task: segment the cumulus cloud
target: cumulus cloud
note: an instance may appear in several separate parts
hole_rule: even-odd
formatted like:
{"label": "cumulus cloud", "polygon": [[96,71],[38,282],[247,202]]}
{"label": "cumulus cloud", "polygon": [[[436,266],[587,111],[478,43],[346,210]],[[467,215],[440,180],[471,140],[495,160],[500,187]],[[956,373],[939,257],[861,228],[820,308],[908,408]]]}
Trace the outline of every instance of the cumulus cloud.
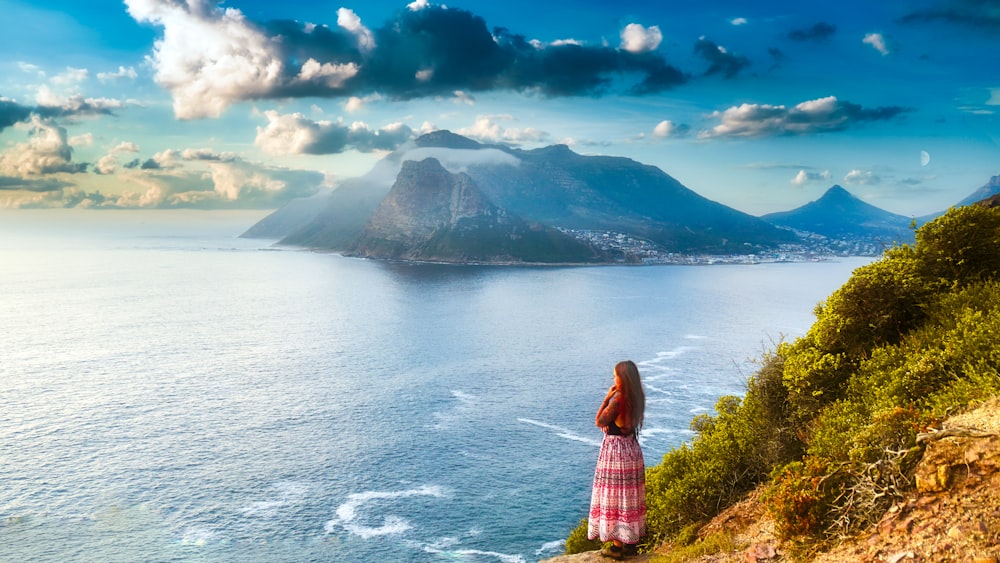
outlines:
{"label": "cumulus cloud", "polygon": [[879,33],[867,33],[862,40],[863,43],[870,45],[884,56],[889,54],[889,50],[887,46],[886,41],[883,35]]}
{"label": "cumulus cloud", "polygon": [[33,114],[27,124],[19,124],[18,127],[27,129],[30,138],[27,142],[14,145],[0,154],[0,175],[19,177],[27,177],[60,172],[71,173],[85,172],[87,163],[72,163],[72,148],[69,144],[66,129],[56,125]]}
{"label": "cumulus cloud", "polygon": [[51,82],[56,85],[63,86],[68,86],[78,84],[86,80],[89,75],[89,71],[86,69],[67,67],[65,71],[56,75],[51,78]]}
{"label": "cumulus cloud", "polygon": [[340,9],[336,27],[286,21],[254,22],[236,8],[223,8],[201,0],[126,0],[128,12],[135,20],[163,28],[150,57],[156,82],[172,93],[175,115],[182,119],[217,117],[233,103],[249,100],[303,97],[359,97],[378,92],[395,99],[439,96],[459,90],[466,92],[505,90],[552,96],[596,95],[609,91],[617,78],[624,77],[634,82],[628,92],[637,95],[659,92],[685,82],[686,76],[653,51],[662,39],[658,27],[626,27],[621,48],[582,45],[571,41],[539,47],[504,28],[489,31],[484,20],[468,11],[417,1],[379,28],[367,28],[351,10]]}
{"label": "cumulus cloud", "polygon": [[360,17],[350,9],[341,7],[337,10],[338,17],[337,21],[338,25],[351,33],[356,37],[359,49],[363,51],[372,51],[375,47],[375,38],[371,31],[361,23]]}
{"label": "cumulus cloud", "polygon": [[124,78],[133,79],[137,78],[137,73],[134,67],[129,67],[119,66],[117,71],[111,72],[106,72],[98,73],[97,76],[98,80],[102,82],[110,82]]}
{"label": "cumulus cloud", "polygon": [[132,142],[124,141],[114,147],[105,155],[98,160],[94,167],[94,171],[99,174],[111,174],[115,172],[119,164],[118,159],[118,155],[125,152],[132,153],[136,153],[140,152],[139,146]]}
{"label": "cumulus cloud", "polygon": [[659,27],[654,25],[648,28],[636,23],[630,23],[620,32],[621,42],[620,48],[625,51],[633,53],[644,53],[657,49],[662,41],[663,37]]}
{"label": "cumulus cloud", "polygon": [[686,135],[690,129],[688,125],[682,124],[677,124],[669,120],[664,120],[656,125],[653,131],[653,135],[658,138],[679,137]]}
{"label": "cumulus cloud", "polygon": [[79,94],[75,94],[68,96],[60,96],[55,93],[47,86],[42,85],[36,95],[36,102],[40,108],[49,108],[51,114],[65,116],[90,115],[111,115],[117,109],[124,107],[124,101],[108,98],[85,98]]}
{"label": "cumulus cloud", "polygon": [[[0,206],[15,207],[68,207],[116,209],[125,208],[167,209],[182,208],[217,209],[266,209],[279,207],[291,199],[313,195],[322,189],[330,187],[324,173],[275,167],[235,159],[230,161],[210,160],[197,169],[188,170],[176,168],[171,170],[131,168],[119,173],[115,178],[126,187],[119,193],[88,192],[65,182],[56,182],[48,180],[27,180],[0,176],[0,190],[6,190],[10,193],[32,191],[46,193],[36,196],[10,196],[0,202]],[[173,151],[175,155],[204,153],[204,149],[181,149]]]}
{"label": "cumulus cloud", "polygon": [[506,128],[501,125],[500,121],[514,121],[513,117],[508,115],[477,116],[473,127],[459,129],[457,133],[464,136],[488,142],[503,142],[515,144],[543,142],[549,139],[549,133],[532,128]]}
{"label": "cumulus cloud", "polygon": [[749,59],[745,57],[736,55],[730,53],[723,47],[703,37],[695,43],[694,52],[709,63],[709,67],[704,74],[709,75],[720,73],[726,78],[733,78],[743,69],[751,64]]}
{"label": "cumulus cloud", "polygon": [[881,183],[881,178],[873,173],[872,171],[865,171],[857,169],[852,170],[845,176],[843,181],[848,184],[855,185],[872,185]]}
{"label": "cumulus cloud", "polygon": [[748,21],[747,19],[743,17],[737,17],[730,20],[730,24],[734,26],[738,26],[745,25],[749,22]]}
{"label": "cumulus cloud", "polygon": [[794,29],[788,33],[788,38],[795,41],[825,41],[835,34],[837,28],[833,25],[825,22],[819,22],[808,28],[800,29]]}
{"label": "cumulus cloud", "polygon": [[379,129],[372,129],[362,122],[354,122],[350,126],[338,121],[313,121],[300,113],[280,114],[276,111],[270,110],[263,113],[268,120],[267,126],[257,128],[255,145],[272,154],[333,154],[352,149],[362,152],[370,152],[379,150],[388,151],[393,150],[413,137],[413,130],[404,124],[398,123]]}
{"label": "cumulus cloud", "polygon": [[800,169],[796,175],[791,181],[791,184],[797,186],[802,186],[809,183],[829,181],[832,176],[828,169],[821,172],[810,172],[803,169]]}
{"label": "cumulus cloud", "polygon": [[791,108],[781,105],[755,104],[744,104],[712,113],[710,117],[719,119],[720,123],[711,129],[700,133],[701,138],[732,137],[752,138],[785,135],[800,135],[840,131],[868,122],[892,119],[909,110],[896,106],[881,107],[870,109],[829,96],[824,98],[803,102]]}
{"label": "cumulus cloud", "polygon": [[101,114],[106,115],[114,115],[114,110],[124,106],[123,102],[116,100],[104,98],[84,98],[78,95],[66,98],[57,96],[47,87],[43,86],[39,92],[38,99],[38,105],[24,105],[12,100],[0,97],[0,132],[16,124],[28,122],[33,116],[45,119],[50,118],[84,116]]}

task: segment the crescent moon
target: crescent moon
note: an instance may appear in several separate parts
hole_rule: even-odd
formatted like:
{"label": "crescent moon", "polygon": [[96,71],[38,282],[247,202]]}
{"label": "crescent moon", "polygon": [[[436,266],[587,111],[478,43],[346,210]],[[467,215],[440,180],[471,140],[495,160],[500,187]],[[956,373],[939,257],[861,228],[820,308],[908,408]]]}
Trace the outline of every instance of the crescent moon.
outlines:
{"label": "crescent moon", "polygon": [[926,166],[929,164],[930,160],[930,156],[928,152],[924,150],[923,149],[920,153],[920,158],[921,166]]}

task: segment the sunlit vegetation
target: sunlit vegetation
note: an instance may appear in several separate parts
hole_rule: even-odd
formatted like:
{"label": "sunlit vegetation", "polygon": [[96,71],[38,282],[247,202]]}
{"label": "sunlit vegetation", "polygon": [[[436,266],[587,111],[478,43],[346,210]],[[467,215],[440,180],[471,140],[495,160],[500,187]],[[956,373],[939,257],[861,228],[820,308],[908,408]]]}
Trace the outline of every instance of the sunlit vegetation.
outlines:
{"label": "sunlit vegetation", "polygon": [[780,344],[761,358],[757,371],[748,379],[744,396],[719,398],[714,415],[700,415],[690,423],[696,438],[668,452],[659,465],[647,468],[648,549],[667,541],[683,545],[682,538],[752,490],[764,485],[763,499],[782,540],[794,548],[810,550],[834,538],[852,533],[876,521],[893,502],[913,487],[912,471],[923,450],[916,437],[948,417],[1000,393],[1000,229],[1000,209],[975,206],[957,208],[917,230],[915,244],[893,247],[878,260],[855,271],[849,281],[815,308],[816,322],[802,338]]}

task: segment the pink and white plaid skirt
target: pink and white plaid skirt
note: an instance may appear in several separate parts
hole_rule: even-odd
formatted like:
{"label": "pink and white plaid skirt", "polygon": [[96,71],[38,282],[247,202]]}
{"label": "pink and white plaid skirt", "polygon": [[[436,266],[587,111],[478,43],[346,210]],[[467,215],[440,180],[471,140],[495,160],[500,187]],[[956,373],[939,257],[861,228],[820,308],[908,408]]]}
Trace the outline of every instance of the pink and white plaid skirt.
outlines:
{"label": "pink and white plaid skirt", "polygon": [[635,436],[604,435],[594,476],[588,523],[588,539],[598,538],[603,542],[616,540],[629,544],[637,544],[646,533],[645,466],[641,448]]}

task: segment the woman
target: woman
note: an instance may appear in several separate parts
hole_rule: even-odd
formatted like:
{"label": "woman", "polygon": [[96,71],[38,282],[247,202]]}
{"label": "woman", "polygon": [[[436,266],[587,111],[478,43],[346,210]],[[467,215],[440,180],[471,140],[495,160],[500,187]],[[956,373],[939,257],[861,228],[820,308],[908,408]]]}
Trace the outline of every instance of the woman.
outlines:
{"label": "woman", "polygon": [[637,366],[631,361],[621,361],[614,368],[614,382],[598,410],[595,422],[605,433],[600,450],[594,478],[588,522],[588,538],[613,543],[602,551],[602,555],[618,559],[635,552],[635,546],[645,534],[645,465],[637,434],[643,423],[645,398]]}

